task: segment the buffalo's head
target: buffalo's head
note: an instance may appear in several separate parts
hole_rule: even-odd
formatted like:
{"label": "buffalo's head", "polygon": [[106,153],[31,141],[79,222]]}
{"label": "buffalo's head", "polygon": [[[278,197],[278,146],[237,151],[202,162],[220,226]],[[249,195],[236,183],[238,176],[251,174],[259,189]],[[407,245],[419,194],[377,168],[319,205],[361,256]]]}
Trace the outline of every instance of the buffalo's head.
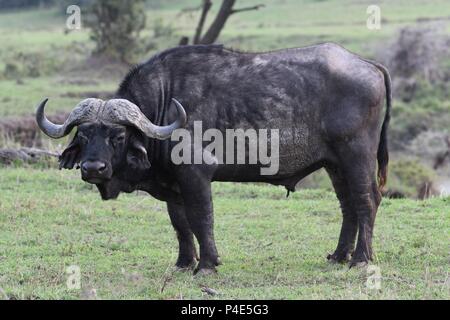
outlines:
{"label": "buffalo's head", "polygon": [[186,114],[184,108],[177,100],[173,99],[178,111],[178,119],[172,124],[165,126],[159,126],[154,124],[143,114],[138,106],[125,99],[114,99],[106,101],[91,98],[82,101],[71,112],[64,124],[60,125],[50,122],[46,117],[44,111],[48,99],[44,100],[38,107],[36,114],[37,123],[40,129],[51,138],[61,138],[69,134],[73,128],[77,126],[77,131],[72,141],[59,158],[60,168],[71,169],[75,166],[80,168],[82,179],[87,182],[97,185],[103,199],[116,198],[121,191],[132,191],[131,186],[121,181],[123,176],[132,175],[136,176],[148,170],[150,166],[145,141],[147,137],[162,140],[168,139],[174,130],[184,126],[186,122]]}

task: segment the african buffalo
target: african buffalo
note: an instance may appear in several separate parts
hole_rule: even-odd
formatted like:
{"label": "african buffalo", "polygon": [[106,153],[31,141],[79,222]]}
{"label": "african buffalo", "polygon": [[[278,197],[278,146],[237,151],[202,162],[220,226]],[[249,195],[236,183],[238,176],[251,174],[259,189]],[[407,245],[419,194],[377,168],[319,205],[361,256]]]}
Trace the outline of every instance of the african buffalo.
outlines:
{"label": "african buffalo", "polygon": [[[69,134],[77,126],[76,134],[59,159],[61,168],[80,167],[82,179],[97,186],[104,200],[116,198],[120,192],[145,190],[156,198],[167,202],[168,213],[179,240],[179,254],[176,267],[189,268],[195,265],[198,259],[193,235],[197,239],[200,249],[200,258],[195,272],[210,273],[220,262],[214,239],[211,181],[262,182],[284,186],[291,192],[302,178],[321,168],[325,168],[331,179],[342,208],[343,221],[337,249],[327,258],[334,262],[350,261],[350,266],[366,264],[372,257],[372,237],[376,212],[381,200],[380,191],[386,181],[388,159],[387,130],[391,105],[391,86],[389,72],[380,64],[360,57],[335,44],[328,43],[313,46],[261,53],[245,53],[227,49],[219,45],[180,46],[160,53],[129,71],[112,100],[87,99],[78,104],[63,125],[52,124],[44,115],[45,100],[38,107],[36,118],[40,129],[51,138],[60,138]],[[196,120],[201,122],[204,129],[216,129],[223,133],[228,129],[279,129],[279,171],[271,175],[261,175],[262,164],[225,164],[218,161],[196,164],[185,163],[173,164],[171,151],[177,143],[169,138],[175,129],[182,128],[192,131]],[[209,155],[214,161],[215,155],[212,151]]]}

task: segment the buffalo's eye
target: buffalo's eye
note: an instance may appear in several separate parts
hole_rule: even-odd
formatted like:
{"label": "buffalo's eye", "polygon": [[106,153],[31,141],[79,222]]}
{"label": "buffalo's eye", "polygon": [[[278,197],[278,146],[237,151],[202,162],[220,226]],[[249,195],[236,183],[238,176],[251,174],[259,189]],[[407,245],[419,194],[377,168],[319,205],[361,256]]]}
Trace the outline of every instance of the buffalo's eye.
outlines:
{"label": "buffalo's eye", "polygon": [[114,145],[117,145],[123,143],[125,139],[125,135],[123,134],[119,134],[121,135],[118,135],[114,137],[113,137],[112,141]]}

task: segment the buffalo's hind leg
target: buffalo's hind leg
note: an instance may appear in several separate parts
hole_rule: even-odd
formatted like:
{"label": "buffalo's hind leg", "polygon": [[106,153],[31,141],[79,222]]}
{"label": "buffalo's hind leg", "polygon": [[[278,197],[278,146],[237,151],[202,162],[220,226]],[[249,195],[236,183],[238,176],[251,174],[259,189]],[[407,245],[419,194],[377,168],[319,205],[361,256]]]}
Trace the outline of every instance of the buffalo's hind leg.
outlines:
{"label": "buffalo's hind leg", "polygon": [[178,258],[176,263],[176,267],[180,269],[192,269],[195,267],[198,257],[194,241],[193,233],[190,228],[189,223],[186,217],[185,210],[184,206],[177,204],[167,202],[167,206],[170,219],[173,226],[176,232],[179,244],[179,251]]}
{"label": "buffalo's hind leg", "polygon": [[374,225],[376,215],[378,207],[381,201],[381,195],[378,189],[376,179],[370,175],[371,176],[366,176],[366,181],[364,181],[360,178],[355,180],[355,190],[353,191],[354,197],[354,206],[358,219],[358,239],[355,251],[350,262],[350,267],[355,266],[365,265],[373,258],[372,241]]}
{"label": "buffalo's hind leg", "polygon": [[340,203],[343,219],[338,244],[336,249],[333,254],[329,254],[327,258],[330,262],[335,262],[340,263],[350,261],[354,248],[358,226],[357,216],[352,207],[352,201],[348,184],[341,171],[334,167],[327,167],[327,171],[330,177],[338,199]]}

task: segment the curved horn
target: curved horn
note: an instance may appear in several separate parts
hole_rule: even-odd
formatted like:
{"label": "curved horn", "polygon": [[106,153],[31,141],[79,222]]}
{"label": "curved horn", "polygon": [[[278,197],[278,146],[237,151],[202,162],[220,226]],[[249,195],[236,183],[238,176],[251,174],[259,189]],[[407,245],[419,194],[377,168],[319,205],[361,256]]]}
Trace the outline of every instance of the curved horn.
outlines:
{"label": "curved horn", "polygon": [[181,128],[185,126],[187,121],[187,116],[184,108],[180,102],[174,98],[172,98],[172,100],[175,104],[177,108],[178,117],[176,121],[171,124],[167,126],[159,127],[156,128],[158,132],[159,135],[170,137],[173,131],[179,128]]}
{"label": "curved horn", "polygon": [[114,123],[120,123],[128,125],[132,125],[149,137],[161,140],[169,139],[173,131],[186,125],[187,119],[186,113],[184,108],[179,101],[173,98],[172,99],[177,108],[178,116],[177,120],[171,124],[166,126],[159,126],[154,124],[145,116],[137,105],[125,99],[115,99],[107,101],[107,105],[110,104],[110,107],[106,106],[103,111],[107,114],[102,115],[101,119],[107,119]]}
{"label": "curved horn", "polygon": [[48,120],[46,116],[44,111],[48,98],[47,98],[39,104],[36,113],[36,121],[40,129],[48,136],[55,139],[64,137],[69,134],[73,127],[94,118],[103,102],[102,100],[90,98],[91,99],[86,99],[79,103],[72,111],[69,115],[65,122],[61,125],[55,124]]}

